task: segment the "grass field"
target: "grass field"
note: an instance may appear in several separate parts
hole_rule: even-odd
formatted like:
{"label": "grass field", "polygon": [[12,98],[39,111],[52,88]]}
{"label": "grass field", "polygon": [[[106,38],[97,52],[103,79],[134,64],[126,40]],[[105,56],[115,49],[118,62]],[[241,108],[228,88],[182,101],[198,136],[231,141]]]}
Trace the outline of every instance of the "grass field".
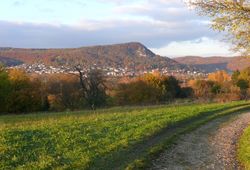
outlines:
{"label": "grass field", "polygon": [[176,132],[174,127],[182,126],[184,127],[192,126],[194,121],[207,119],[212,116],[234,112],[238,109],[243,109],[250,106],[245,102],[235,102],[224,104],[197,104],[178,106],[172,106],[117,108],[95,111],[97,112],[87,111],[68,113],[51,113],[22,115],[0,116],[0,169],[75,169],[124,169],[136,159],[140,159],[150,148],[162,139],[157,137],[157,135],[167,131],[174,135]]}
{"label": "grass field", "polygon": [[238,158],[240,162],[245,169],[250,169],[250,127],[248,127],[244,132],[240,140],[238,147]]}

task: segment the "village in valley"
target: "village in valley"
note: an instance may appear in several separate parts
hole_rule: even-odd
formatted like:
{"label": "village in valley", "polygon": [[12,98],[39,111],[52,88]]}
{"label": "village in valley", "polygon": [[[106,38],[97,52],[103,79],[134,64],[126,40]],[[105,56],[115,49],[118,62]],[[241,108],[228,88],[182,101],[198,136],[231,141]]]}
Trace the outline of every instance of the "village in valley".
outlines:
{"label": "village in valley", "polygon": [[[82,72],[87,72],[92,69],[96,69],[101,70],[104,74],[104,75],[112,77],[124,77],[122,76],[132,77],[149,73],[159,72],[164,75],[175,76],[177,77],[182,76],[195,77],[199,76],[204,77],[208,74],[204,72],[197,69],[195,70],[189,70],[183,69],[171,70],[167,68],[157,69],[139,70],[139,71],[127,68],[127,67],[124,68],[120,67],[116,68],[112,67],[102,67],[94,65],[93,66],[86,68],[88,67],[83,67]],[[73,73],[78,74],[78,73],[73,67],[61,66],[48,66],[43,63],[35,63],[33,64],[23,64],[16,66],[12,66],[8,68],[12,69],[15,68],[24,70],[28,73],[44,74],[48,74],[69,73]]]}

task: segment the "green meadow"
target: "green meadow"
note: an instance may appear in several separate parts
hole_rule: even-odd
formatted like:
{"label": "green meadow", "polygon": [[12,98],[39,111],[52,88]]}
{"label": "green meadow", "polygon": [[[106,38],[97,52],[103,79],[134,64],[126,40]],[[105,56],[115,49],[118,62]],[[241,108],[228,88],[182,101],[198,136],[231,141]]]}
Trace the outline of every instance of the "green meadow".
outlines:
{"label": "green meadow", "polygon": [[14,115],[0,116],[0,169],[101,169],[125,169],[135,161],[145,158],[153,147],[155,147],[168,138],[178,134],[181,130],[177,127],[187,128],[206,120],[220,116],[249,108],[249,103],[245,102],[234,102],[223,104],[202,104],[154,106],[150,107],[132,107],[116,108],[93,111],[67,112],[59,113],[45,113],[22,115]]}

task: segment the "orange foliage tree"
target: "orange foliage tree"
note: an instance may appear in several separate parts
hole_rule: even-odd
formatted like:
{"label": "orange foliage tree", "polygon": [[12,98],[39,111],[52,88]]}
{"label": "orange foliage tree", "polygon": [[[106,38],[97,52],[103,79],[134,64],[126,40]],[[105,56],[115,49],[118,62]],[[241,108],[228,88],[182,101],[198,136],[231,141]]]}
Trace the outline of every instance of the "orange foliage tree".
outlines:
{"label": "orange foliage tree", "polygon": [[178,80],[171,76],[169,77],[160,75],[159,73],[155,73],[151,74],[146,74],[128,81],[119,84],[117,89],[116,92],[115,97],[119,105],[120,104],[157,104],[163,102],[169,101],[181,96],[181,88],[179,84]]}
{"label": "orange foliage tree", "polygon": [[212,81],[216,82],[220,84],[222,84],[231,80],[231,77],[227,72],[223,71],[219,71],[212,73],[208,75],[208,79]]}

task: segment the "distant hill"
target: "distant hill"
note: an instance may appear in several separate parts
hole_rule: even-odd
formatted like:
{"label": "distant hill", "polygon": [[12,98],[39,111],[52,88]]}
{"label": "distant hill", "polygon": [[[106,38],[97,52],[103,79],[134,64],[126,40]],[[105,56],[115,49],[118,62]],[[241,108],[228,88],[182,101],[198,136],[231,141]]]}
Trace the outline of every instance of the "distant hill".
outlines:
{"label": "distant hill", "polygon": [[236,70],[241,70],[247,67],[250,67],[250,58],[248,57],[207,57],[189,56],[185,56],[187,57],[183,57],[175,58],[174,60],[182,64],[184,64],[196,67],[197,68],[203,70],[207,72],[213,72],[217,70],[225,70],[229,72]]}
{"label": "distant hill", "polygon": [[0,56],[0,63],[6,66],[16,66],[22,64],[23,62],[19,60],[6,57],[4,57]]}
{"label": "distant hill", "polygon": [[70,49],[28,49],[6,48],[0,48],[0,56],[4,56],[14,60],[17,60],[28,64],[39,63],[43,63],[47,65],[54,65],[58,66],[67,65],[74,65],[81,64],[87,67],[93,66],[110,67],[119,67],[137,70],[156,69],[167,68],[170,70],[182,69],[183,68],[189,68],[184,65],[180,64],[176,61],[169,58],[160,56],[155,54],[143,45],[141,43],[134,42],[130,43],[120,44],[100,46],[85,47]]}

